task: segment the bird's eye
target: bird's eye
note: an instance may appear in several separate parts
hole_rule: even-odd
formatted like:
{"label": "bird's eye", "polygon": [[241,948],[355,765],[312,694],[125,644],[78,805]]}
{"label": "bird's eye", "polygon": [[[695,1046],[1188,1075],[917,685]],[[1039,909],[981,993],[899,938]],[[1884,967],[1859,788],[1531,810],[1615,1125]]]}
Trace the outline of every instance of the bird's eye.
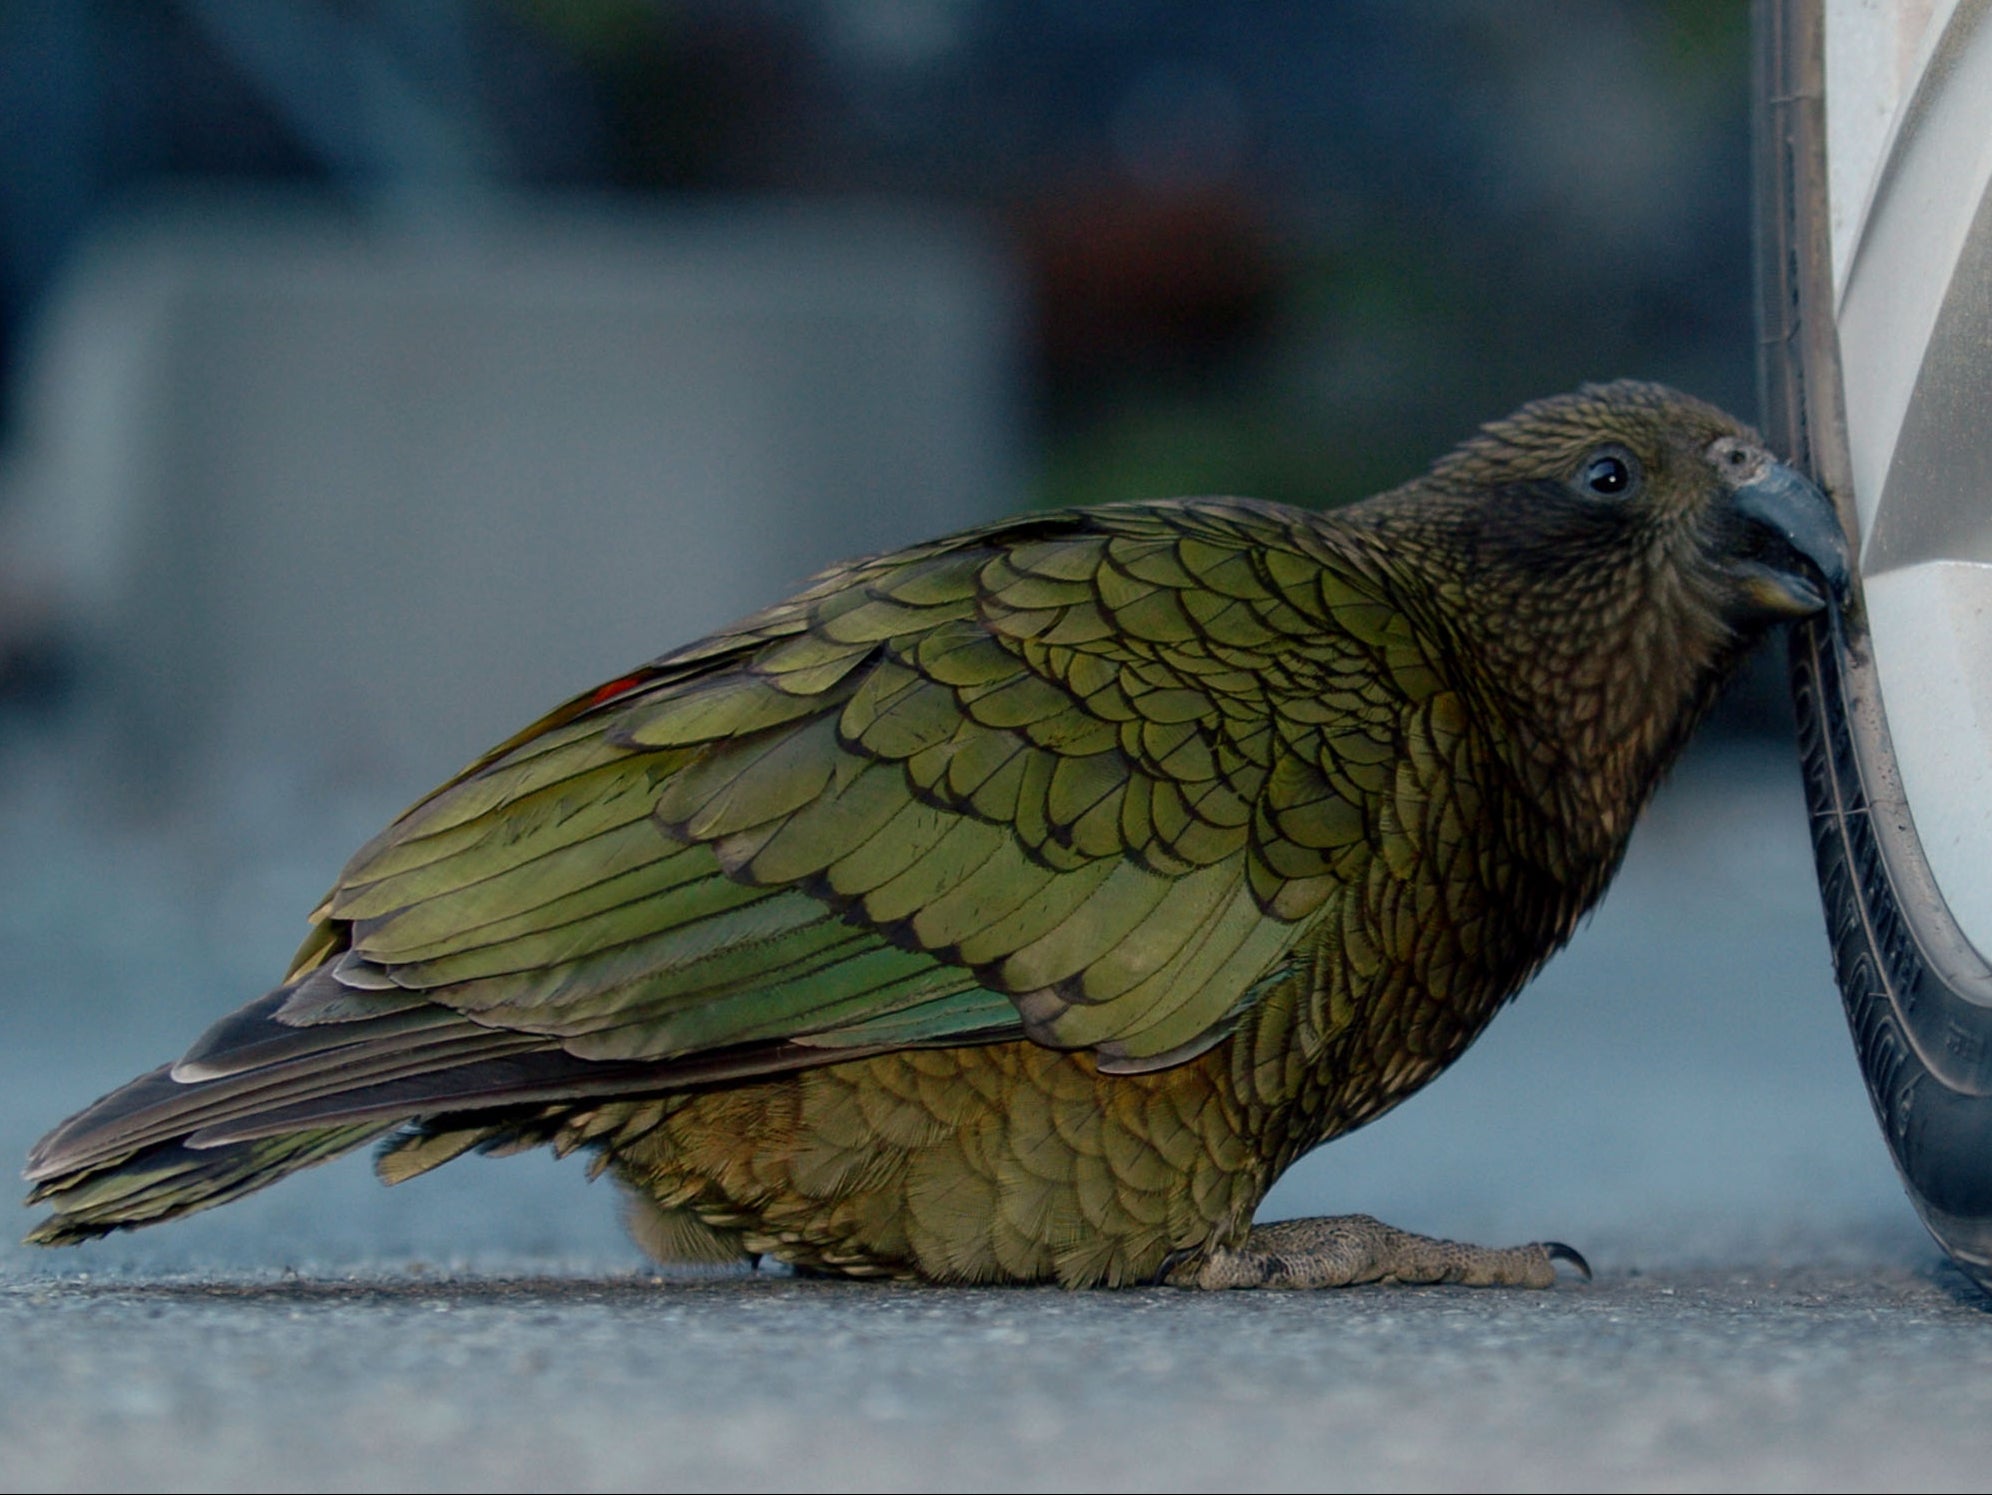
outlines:
{"label": "bird's eye", "polygon": [[1626,493],[1635,485],[1637,475],[1635,463],[1629,455],[1618,451],[1596,452],[1586,464],[1581,481],[1583,488],[1591,494],[1607,497],[1617,497]]}

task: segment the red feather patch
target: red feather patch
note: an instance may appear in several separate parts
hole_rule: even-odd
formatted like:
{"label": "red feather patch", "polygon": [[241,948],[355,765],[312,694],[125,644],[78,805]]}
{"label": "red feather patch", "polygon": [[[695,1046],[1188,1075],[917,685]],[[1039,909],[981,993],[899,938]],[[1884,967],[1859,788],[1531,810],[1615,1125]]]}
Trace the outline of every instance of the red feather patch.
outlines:
{"label": "red feather patch", "polygon": [[631,692],[652,678],[650,672],[641,671],[613,680],[598,687],[587,699],[587,708],[592,709]]}

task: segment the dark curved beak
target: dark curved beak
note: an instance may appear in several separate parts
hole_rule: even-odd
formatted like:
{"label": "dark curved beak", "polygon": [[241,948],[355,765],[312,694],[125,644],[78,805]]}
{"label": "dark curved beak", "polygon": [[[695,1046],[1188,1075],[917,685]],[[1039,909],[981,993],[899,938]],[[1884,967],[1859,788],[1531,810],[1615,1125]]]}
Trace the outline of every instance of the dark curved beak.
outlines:
{"label": "dark curved beak", "polygon": [[1755,598],[1773,612],[1800,617],[1820,610],[1829,603],[1844,608],[1850,594],[1852,569],[1848,542],[1832,502],[1815,484],[1787,464],[1772,462],[1754,479],[1737,487],[1732,494],[1732,511],[1757,530],[1757,546],[1740,568]]}

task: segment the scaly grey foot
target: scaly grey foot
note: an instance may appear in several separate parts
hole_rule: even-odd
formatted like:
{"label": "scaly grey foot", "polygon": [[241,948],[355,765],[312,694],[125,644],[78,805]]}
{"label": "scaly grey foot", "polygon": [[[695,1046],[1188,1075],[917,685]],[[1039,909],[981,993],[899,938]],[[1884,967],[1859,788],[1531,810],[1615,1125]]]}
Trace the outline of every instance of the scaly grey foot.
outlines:
{"label": "scaly grey foot", "polygon": [[1365,1215],[1289,1220],[1253,1227],[1241,1249],[1216,1248],[1199,1260],[1185,1261],[1166,1276],[1171,1285],[1207,1288],[1319,1288],[1364,1284],[1452,1284],[1546,1288],[1556,1284],[1556,1262],[1569,1262],[1586,1282],[1592,1274],[1581,1254],[1560,1242],[1542,1242],[1506,1248],[1488,1248],[1404,1232]]}

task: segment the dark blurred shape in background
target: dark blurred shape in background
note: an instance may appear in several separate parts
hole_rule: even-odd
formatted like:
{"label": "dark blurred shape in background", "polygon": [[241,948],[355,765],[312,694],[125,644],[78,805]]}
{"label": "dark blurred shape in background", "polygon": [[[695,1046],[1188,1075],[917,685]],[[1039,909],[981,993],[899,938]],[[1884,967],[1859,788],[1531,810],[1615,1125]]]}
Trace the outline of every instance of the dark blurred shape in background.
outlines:
{"label": "dark blurred shape in background", "polygon": [[[1746,9],[1730,0],[1561,4],[1474,0],[1422,5],[1093,0],[353,0],[340,4],[261,0],[0,0],[0,338],[12,490],[0,489],[0,537],[20,532],[34,474],[30,367],[84,246],[126,237],[190,178],[212,203],[229,187],[304,202],[300,223],[344,222],[385,244],[477,245],[538,213],[622,214],[659,232],[757,202],[806,202],[867,223],[936,222],[966,248],[962,284],[1006,320],[966,355],[1013,371],[977,427],[998,492],[934,499],[896,540],[1007,508],[1215,491],[1332,505],[1402,479],[1481,420],[1590,377],[1657,377],[1748,414],[1755,401],[1749,288]],[[67,582],[24,540],[0,555],[0,717],[57,699],[67,677],[104,667]],[[743,613],[798,577],[789,556],[773,574],[712,578]],[[684,473],[659,469],[654,492],[688,523],[714,498]],[[865,526],[823,517],[826,563]],[[800,259],[811,257],[808,219],[794,231]],[[600,674],[632,661],[604,653]]]}

